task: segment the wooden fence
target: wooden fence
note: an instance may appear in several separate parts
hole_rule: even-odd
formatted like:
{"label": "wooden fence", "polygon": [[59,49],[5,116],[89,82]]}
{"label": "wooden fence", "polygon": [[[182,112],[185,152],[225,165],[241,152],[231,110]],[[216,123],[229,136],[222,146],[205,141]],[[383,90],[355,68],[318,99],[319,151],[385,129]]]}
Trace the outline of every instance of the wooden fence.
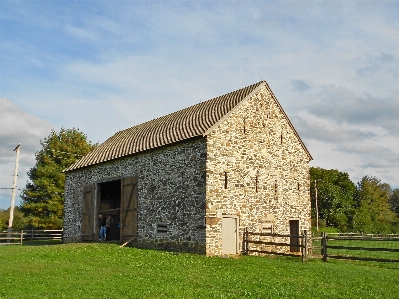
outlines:
{"label": "wooden fence", "polygon": [[[243,243],[243,253],[248,255],[250,253],[259,253],[294,256],[301,256],[304,263],[309,257],[317,258],[321,257],[324,262],[330,258],[348,260],[356,260],[386,262],[399,262],[399,234],[388,234],[384,235],[378,234],[340,233],[324,233],[320,236],[313,236],[309,239],[305,230],[301,235],[290,235],[266,233],[257,233],[251,232],[246,228],[244,232]],[[289,250],[277,250],[278,247],[289,247]],[[320,254],[316,254],[319,249]]]}
{"label": "wooden fence", "polygon": [[[304,263],[307,260],[308,244],[308,238],[306,229],[301,235],[287,235],[283,234],[263,233],[259,233],[249,232],[247,227],[244,232],[243,245],[244,243],[244,253],[248,255],[248,254],[252,252],[270,254],[293,256],[301,256]],[[289,250],[277,251],[277,247],[290,247]],[[270,250],[258,249],[263,245],[267,246]],[[269,240],[261,240],[264,236]],[[274,239],[280,240],[275,242]],[[254,249],[252,245],[256,245]]]}
{"label": "wooden fence", "polygon": [[7,232],[0,232],[0,245],[22,245],[23,239],[23,234],[22,232],[18,232],[12,231],[14,232],[9,232],[5,231]]}
{"label": "wooden fence", "polygon": [[395,240],[399,239],[399,234],[373,234],[355,233],[351,232],[347,233],[342,233],[338,232],[336,233],[328,233],[329,238],[330,237],[338,237],[341,239],[349,238],[350,239],[365,239],[378,240],[382,239],[387,240]]}
{"label": "wooden fence", "polygon": [[[399,262],[399,259],[388,256],[386,257],[375,257],[359,256],[361,252],[371,252],[396,253],[392,256],[398,257],[397,252],[399,253],[399,235],[397,234],[382,235],[374,234],[337,233],[323,233],[321,237],[313,237],[312,239],[313,245],[318,239],[321,243],[321,247],[313,247],[313,249],[320,248],[323,261],[325,261],[329,258],[352,260],[374,261],[381,262]],[[395,244],[392,247],[384,246],[382,241],[388,241],[389,244]],[[379,247],[370,247],[370,241]],[[359,241],[364,244],[359,247]],[[338,245],[341,241],[344,244]]]}
{"label": "wooden fence", "polygon": [[42,230],[32,229],[30,230],[26,230],[9,232],[5,231],[6,232],[0,232],[0,245],[22,245],[24,241],[43,240],[41,241],[50,240],[62,240],[63,230]]}

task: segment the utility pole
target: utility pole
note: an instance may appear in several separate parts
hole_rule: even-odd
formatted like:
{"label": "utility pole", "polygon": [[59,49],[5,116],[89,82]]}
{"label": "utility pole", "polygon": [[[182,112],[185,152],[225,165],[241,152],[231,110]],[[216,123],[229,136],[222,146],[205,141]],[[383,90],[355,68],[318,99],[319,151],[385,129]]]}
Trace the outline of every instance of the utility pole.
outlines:
{"label": "utility pole", "polygon": [[315,180],[315,201],[316,217],[316,227],[318,233],[319,231],[319,222],[318,203],[317,184],[317,180]]}
{"label": "utility pole", "polygon": [[20,144],[17,144],[19,145],[12,150],[16,152],[16,160],[14,174],[12,192],[10,210],[10,214],[8,232],[11,233],[12,231],[13,218],[14,210],[15,194],[16,190],[16,186],[18,170],[18,166],[19,154]]}

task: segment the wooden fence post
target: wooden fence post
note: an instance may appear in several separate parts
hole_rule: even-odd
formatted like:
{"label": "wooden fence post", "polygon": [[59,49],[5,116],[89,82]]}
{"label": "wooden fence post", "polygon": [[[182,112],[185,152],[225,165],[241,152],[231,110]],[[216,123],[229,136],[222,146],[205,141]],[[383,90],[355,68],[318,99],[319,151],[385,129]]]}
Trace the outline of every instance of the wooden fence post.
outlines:
{"label": "wooden fence post", "polygon": [[325,232],[323,232],[322,238],[321,242],[322,240],[322,253],[323,257],[322,259],[325,263],[327,260],[327,233]]}
{"label": "wooden fence post", "polygon": [[302,247],[302,262],[308,261],[307,260],[307,230],[304,230],[303,233],[302,244],[303,242]]}
{"label": "wooden fence post", "polygon": [[304,249],[303,251],[304,247],[304,235],[302,231],[300,238],[299,236],[300,240],[300,249],[301,253],[302,263],[304,262]]}
{"label": "wooden fence post", "polygon": [[33,226],[31,229],[31,236],[30,240],[32,241],[33,239]]}
{"label": "wooden fence post", "polygon": [[24,231],[22,230],[21,229],[20,242],[21,247],[23,244],[23,237]]}
{"label": "wooden fence post", "polygon": [[249,244],[248,238],[249,236],[248,229],[246,226],[245,231],[245,254],[248,255],[248,252],[249,248],[248,250]]}

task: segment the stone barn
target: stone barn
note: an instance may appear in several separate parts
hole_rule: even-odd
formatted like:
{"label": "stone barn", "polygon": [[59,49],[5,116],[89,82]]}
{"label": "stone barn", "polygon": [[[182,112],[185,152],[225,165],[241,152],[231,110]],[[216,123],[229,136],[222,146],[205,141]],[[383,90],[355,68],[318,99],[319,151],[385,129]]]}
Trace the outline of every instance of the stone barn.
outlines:
{"label": "stone barn", "polygon": [[170,114],[118,132],[90,153],[66,169],[64,221],[64,242],[99,241],[99,214],[112,217],[112,226],[108,235],[109,239],[124,242],[134,238],[131,244],[138,247],[192,252],[209,255],[240,254],[245,227],[254,232],[272,232],[282,234],[298,234],[303,230],[310,230],[311,224],[309,182],[309,162],[312,158],[280,104],[265,81],[257,83]]}

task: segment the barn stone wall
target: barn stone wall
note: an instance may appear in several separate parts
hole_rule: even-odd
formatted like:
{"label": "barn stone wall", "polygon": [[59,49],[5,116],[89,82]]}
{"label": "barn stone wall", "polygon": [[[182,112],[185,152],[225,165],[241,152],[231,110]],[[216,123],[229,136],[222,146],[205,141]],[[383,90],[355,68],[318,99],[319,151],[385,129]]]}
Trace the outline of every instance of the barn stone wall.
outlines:
{"label": "barn stone wall", "polygon": [[[214,130],[207,137],[207,163],[206,212],[207,216],[206,225],[206,249],[207,255],[222,255],[222,215],[234,215],[239,217],[239,242],[242,247],[243,233],[246,227],[252,232],[262,232],[262,225],[273,224],[273,232],[281,234],[289,234],[289,220],[299,220],[301,230],[310,230],[311,224],[309,182],[309,158],[285,116],[271,93],[265,88],[261,88],[239,107]],[[288,251],[288,247],[279,247],[278,251]],[[287,242],[288,240],[278,240],[273,241]],[[227,177],[227,188],[225,188],[225,181]]]}
{"label": "barn stone wall", "polygon": [[[222,218],[228,214],[239,218],[239,240],[241,249],[245,227],[254,232],[261,232],[265,224],[272,225],[273,232],[281,234],[289,234],[289,220],[299,220],[301,230],[310,230],[309,157],[280,107],[269,90],[264,86],[253,94],[222,121],[207,137],[194,139],[67,173],[65,187],[64,230],[64,242],[81,242],[81,216],[84,186],[98,182],[138,175],[138,239],[135,245],[141,247],[188,251],[210,255],[222,255]],[[168,234],[156,234],[156,223],[165,223],[168,227]],[[275,248],[281,252],[290,250],[286,247]],[[278,243],[289,241],[275,238]]]}
{"label": "barn stone wall", "polygon": [[[205,254],[205,196],[206,138],[197,138],[166,147],[153,150],[147,152],[74,171],[67,173],[65,187],[64,228],[64,242],[77,242],[82,240],[81,233],[83,190],[84,186],[102,181],[112,180],[124,177],[138,175],[138,239],[135,245],[139,247],[188,251]],[[167,234],[156,233],[156,223],[162,223],[167,225]]]}

